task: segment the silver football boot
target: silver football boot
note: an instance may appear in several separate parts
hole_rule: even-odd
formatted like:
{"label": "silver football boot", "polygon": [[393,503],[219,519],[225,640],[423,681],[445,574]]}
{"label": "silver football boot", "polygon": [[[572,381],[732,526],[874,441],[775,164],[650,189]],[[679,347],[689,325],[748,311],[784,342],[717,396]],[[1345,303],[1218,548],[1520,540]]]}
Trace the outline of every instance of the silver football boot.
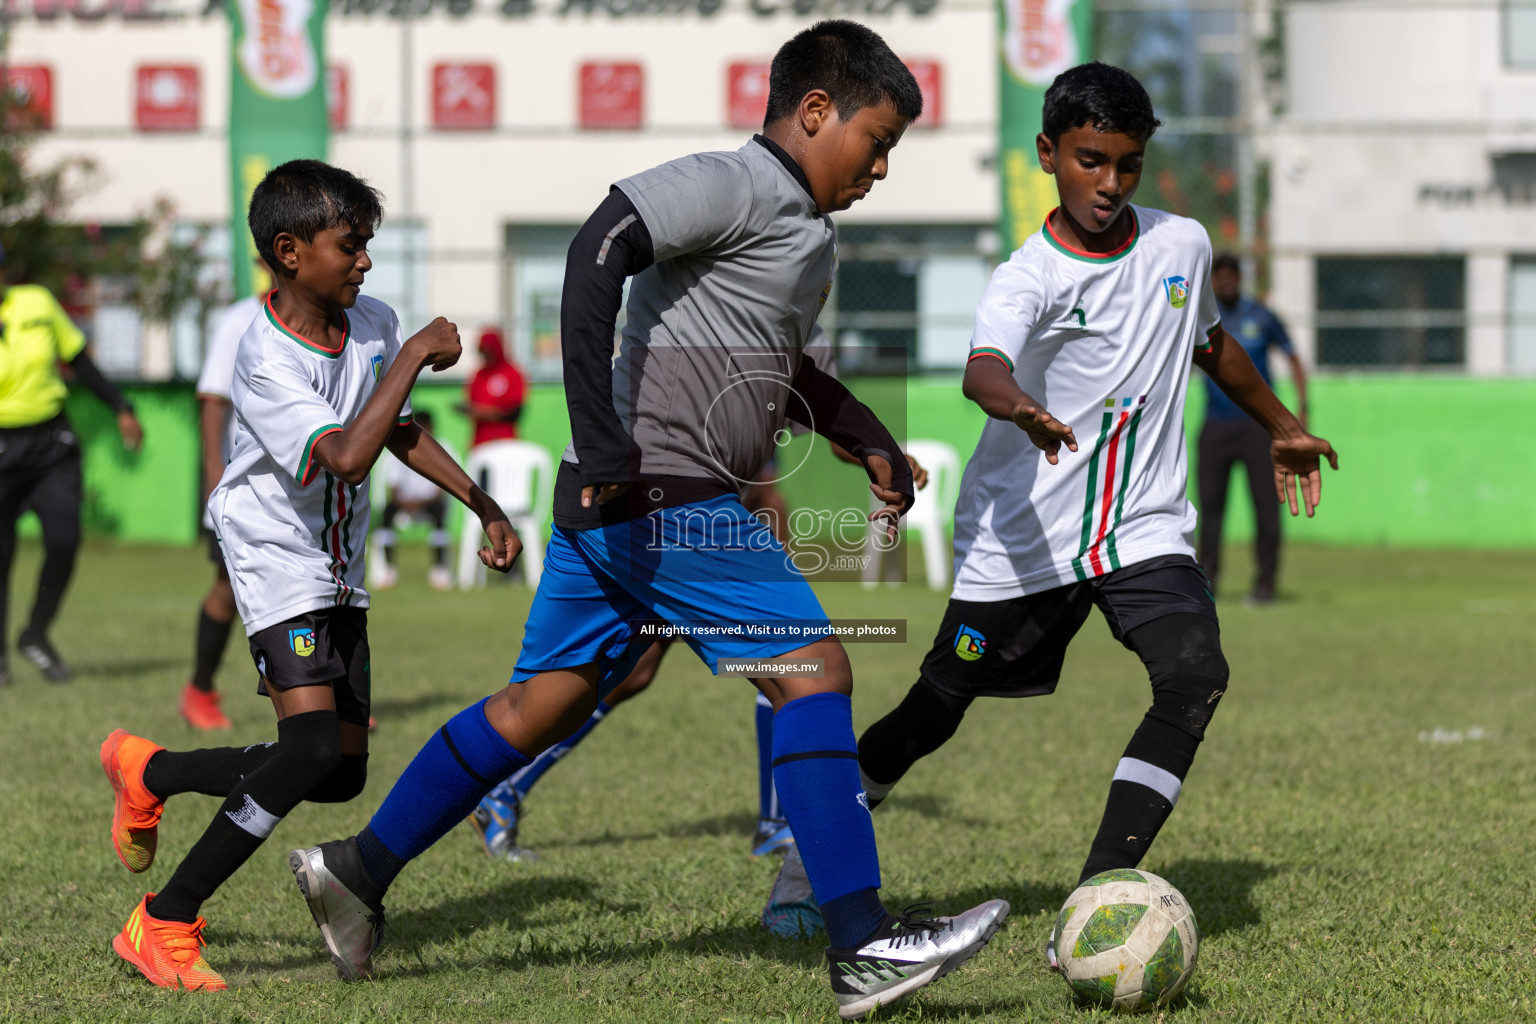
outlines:
{"label": "silver football boot", "polygon": [[381,903],[370,903],[356,894],[326,862],[327,854],[336,862],[355,860],[354,873],[363,871],[354,845],[347,840],[289,852],[289,863],[297,884],[321,933],[332,960],[344,980],[373,979],[371,955],[383,939],[384,908]]}
{"label": "silver football boot", "polygon": [[991,900],[954,917],[922,917],[926,905],[911,907],[899,917],[889,920],[886,931],[855,949],[827,949],[832,985],[842,1019],[855,1020],[957,969],[977,954],[996,932],[1011,909],[1005,900]]}

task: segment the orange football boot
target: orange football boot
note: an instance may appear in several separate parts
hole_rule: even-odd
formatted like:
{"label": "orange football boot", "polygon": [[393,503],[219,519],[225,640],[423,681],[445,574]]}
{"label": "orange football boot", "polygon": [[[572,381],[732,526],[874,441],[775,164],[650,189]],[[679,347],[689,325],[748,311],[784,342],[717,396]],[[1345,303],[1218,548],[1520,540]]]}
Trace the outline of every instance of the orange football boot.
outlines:
{"label": "orange football boot", "polygon": [[224,979],[206,963],[200,952],[207,945],[201,936],[207,921],[200,916],[191,924],[155,919],[146,911],[147,903],[156,895],[150,892],[137,906],[120,933],[114,937],[113,948],[118,955],[136,967],[156,986],[174,989],[179,987],[191,990],[225,990],[228,986]]}
{"label": "orange football boot", "polygon": [[178,712],[189,725],[198,730],[205,731],[229,729],[233,725],[221,708],[220,694],[214,691],[201,691],[189,682],[182,692],[178,704]]}
{"label": "orange football boot", "polygon": [[111,830],[113,845],[120,860],[133,873],[143,872],[152,865],[157,845],[157,828],[164,806],[162,801],[145,788],[142,779],[145,767],[152,755],[165,748],[118,728],[107,737],[100,749],[101,764],[114,792],[114,809]]}

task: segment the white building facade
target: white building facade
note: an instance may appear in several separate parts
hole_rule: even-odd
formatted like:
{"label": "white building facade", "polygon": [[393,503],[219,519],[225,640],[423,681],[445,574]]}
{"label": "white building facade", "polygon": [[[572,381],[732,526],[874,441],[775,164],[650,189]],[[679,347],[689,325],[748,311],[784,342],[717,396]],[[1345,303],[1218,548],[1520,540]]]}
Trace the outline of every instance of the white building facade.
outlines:
{"label": "white building facade", "polygon": [[1525,0],[1297,0],[1284,8],[1285,108],[1258,133],[1259,147],[1269,159],[1271,198],[1268,210],[1274,305],[1287,319],[1308,360],[1324,369],[1437,370],[1483,376],[1536,373],[1536,2]]}
{"label": "white building facade", "polygon": [[[893,154],[891,177],[839,221],[843,274],[825,318],[852,364],[890,370],[904,357],[913,369],[959,366],[996,245],[995,9],[982,0],[414,0],[333,0],[326,28],[334,116],[329,158],[380,187],[388,203],[368,290],[398,307],[407,326],[446,314],[467,334],[486,323],[507,328],[517,354],[540,378],[558,376],[558,300],[565,245],[613,181],[681,154],[739,147],[753,135],[765,67],[778,45],[799,29],[826,16],[851,16],[876,28],[920,76],[930,109]],[[14,87],[37,89],[51,124],[34,143],[34,161],[86,156],[101,170],[99,185],[78,199],[70,216],[104,224],[125,222],[166,196],[185,225],[211,227],[210,252],[227,254],[229,29],[221,4],[189,0],[13,0],[7,73]],[[130,313],[104,308],[94,318],[97,352],[118,375],[153,379],[195,375],[201,332],[189,322],[169,334],[140,328]]]}

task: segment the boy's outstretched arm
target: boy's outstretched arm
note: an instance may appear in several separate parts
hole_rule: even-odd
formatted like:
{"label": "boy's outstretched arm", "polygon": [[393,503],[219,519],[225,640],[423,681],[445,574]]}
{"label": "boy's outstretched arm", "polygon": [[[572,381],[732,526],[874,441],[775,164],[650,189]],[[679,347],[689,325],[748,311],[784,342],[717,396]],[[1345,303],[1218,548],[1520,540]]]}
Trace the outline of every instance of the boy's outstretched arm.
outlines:
{"label": "boy's outstretched arm", "polygon": [[439,317],[405,342],[373,394],[350,425],[326,434],[315,442],[313,452],[314,460],[335,476],[356,487],[364,481],[396,426],[399,415],[419,373],[429,365],[435,372],[453,365],[462,353],[455,325]]}
{"label": "boy's outstretched arm", "polygon": [[792,382],[786,416],[832,441],[864,466],[872,481],[870,489],[886,506],[869,514],[870,521],[885,519],[890,540],[895,540],[898,520],[914,502],[913,470],[893,436],[869,408],[855,398],[841,382],[818,368],[809,356],[803,356],[799,371]]}
{"label": "boy's outstretched arm", "polygon": [[1054,417],[1019,387],[1009,367],[1001,360],[989,354],[972,355],[967,364],[962,385],[964,395],[979,406],[989,417],[1011,421],[1028,434],[1032,442],[1043,451],[1049,464],[1058,465],[1060,448],[1064,444],[1072,453],[1079,450],[1072,428]]}
{"label": "boy's outstretched arm", "polygon": [[492,546],[479,550],[481,561],[488,567],[504,572],[509,572],[522,549],[522,544],[499,505],[475,483],[431,435],[414,422],[396,426],[388,437],[387,447],[408,468],[429,480],[461,502],[478,517]]}
{"label": "boy's outstretched arm", "polygon": [[632,200],[614,188],[581,228],[568,251],[560,314],[563,370],[573,441],[580,469],[583,508],[603,503],[626,490],[633,475],[631,442],[613,406],[612,369],[615,324],[622,301],[625,278],[648,268],[655,260],[651,237]]}
{"label": "boy's outstretched arm", "polygon": [[1332,469],[1338,470],[1338,456],[1329,442],[1308,433],[1262,378],[1244,349],[1223,329],[1218,328],[1212,336],[1209,349],[1195,351],[1193,360],[1235,403],[1266,429],[1272,438],[1271,455],[1274,467],[1277,500],[1288,503],[1292,515],[1299,515],[1298,490],[1309,518],[1319,503],[1321,487],[1320,459],[1326,457]]}

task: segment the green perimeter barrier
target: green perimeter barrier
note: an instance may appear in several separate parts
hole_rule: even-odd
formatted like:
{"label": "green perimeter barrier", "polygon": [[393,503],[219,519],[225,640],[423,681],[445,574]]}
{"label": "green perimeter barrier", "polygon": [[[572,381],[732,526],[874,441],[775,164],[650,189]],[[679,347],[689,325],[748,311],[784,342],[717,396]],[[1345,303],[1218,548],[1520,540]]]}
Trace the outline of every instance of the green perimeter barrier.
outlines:
{"label": "green perimeter barrier", "polygon": [[[1536,449],[1525,436],[1536,407],[1536,379],[1365,376],[1323,378],[1311,382],[1312,429],[1331,440],[1341,453],[1341,473],[1324,472],[1324,500],[1315,519],[1286,520],[1289,538],[1322,543],[1457,548],[1536,547]],[[129,388],[147,435],[142,453],[123,452],[109,410],[89,394],[73,393],[67,409],[85,445],[85,526],[90,532],[136,542],[191,543],[197,532],[197,409],[190,385]],[[961,395],[958,375],[914,379],[874,378],[851,382],[855,393],[884,417],[898,436],[941,440],[955,447],[964,462],[974,445],[985,417]],[[843,504],[861,507],[868,497],[863,473],[832,458],[825,442],[804,435],[787,446],[780,467],[795,465],[808,445],[810,457],[781,484],[790,506]],[[570,437],[561,386],[534,386],[521,426],[522,436],[546,447],[557,459]],[[435,413],[437,432],[463,453],[468,439],[468,421],[453,408],[461,399],[461,386],[424,381],[413,391],[414,404]],[[1229,498],[1228,539],[1251,537],[1252,510],[1239,477]],[[1197,375],[1185,416],[1192,448],[1205,398]],[[23,524],[24,532],[36,534],[35,520]]]}

